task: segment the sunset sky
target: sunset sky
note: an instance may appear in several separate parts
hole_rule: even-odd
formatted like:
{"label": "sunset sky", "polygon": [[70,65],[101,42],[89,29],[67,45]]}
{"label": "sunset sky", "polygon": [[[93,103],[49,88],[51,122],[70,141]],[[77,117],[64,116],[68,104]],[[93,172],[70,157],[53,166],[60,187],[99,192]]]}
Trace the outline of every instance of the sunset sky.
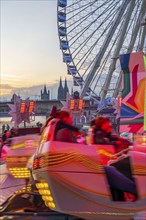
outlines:
{"label": "sunset sky", "polygon": [[21,96],[26,98],[32,95],[36,97],[40,95],[40,91],[46,83],[47,89],[51,90],[51,98],[55,98],[59,80],[61,75],[63,81],[66,76],[69,81],[73,81],[71,77],[67,76],[65,63],[62,60],[62,53],[59,47],[59,42],[57,26],[57,0],[1,0],[1,92],[0,97],[2,101],[11,98],[13,93],[19,94]]}

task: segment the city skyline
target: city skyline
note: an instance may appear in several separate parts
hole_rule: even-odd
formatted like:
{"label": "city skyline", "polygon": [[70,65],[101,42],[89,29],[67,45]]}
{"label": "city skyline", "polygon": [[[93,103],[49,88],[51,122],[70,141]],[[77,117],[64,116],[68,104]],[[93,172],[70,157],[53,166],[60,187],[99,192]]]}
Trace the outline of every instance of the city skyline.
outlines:
{"label": "city skyline", "polygon": [[14,0],[2,1],[1,2],[1,92],[0,96],[1,100],[11,98],[13,93],[18,94],[24,98],[31,96],[39,96],[45,84],[51,93],[51,98],[56,98],[56,89],[58,88],[60,77],[61,76],[63,82],[66,76],[70,88],[72,84],[72,77],[67,75],[67,71],[65,63],[63,63],[62,53],[59,47],[59,42],[57,26],[57,0],[37,1],[25,1],[21,0],[17,1]]}
{"label": "city skyline", "polygon": [[[57,96],[58,96],[59,83],[59,79],[56,83],[55,85],[55,83],[49,87],[49,85],[44,84],[44,85],[40,85],[34,86],[30,88],[24,88],[23,91],[21,88],[19,89],[15,92],[15,91],[7,96],[1,96],[0,101],[4,102],[11,101],[11,98],[12,100],[14,94],[17,94],[15,95],[20,96],[21,99],[24,100],[28,98],[32,100],[41,100],[41,90],[43,93],[45,85],[47,90],[48,91],[49,89],[50,95],[50,100],[58,100]],[[70,81],[68,81],[67,84],[69,91],[70,95],[72,91],[72,88],[74,88],[69,86],[71,85],[72,87],[72,82]],[[62,80],[62,83],[64,89],[65,81],[66,80]],[[29,89],[30,89],[31,93],[29,93]]]}

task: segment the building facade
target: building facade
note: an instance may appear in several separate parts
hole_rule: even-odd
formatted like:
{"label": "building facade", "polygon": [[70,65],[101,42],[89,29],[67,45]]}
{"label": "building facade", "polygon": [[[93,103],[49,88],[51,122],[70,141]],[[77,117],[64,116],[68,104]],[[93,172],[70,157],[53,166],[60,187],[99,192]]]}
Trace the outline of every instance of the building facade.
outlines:
{"label": "building facade", "polygon": [[[52,108],[54,105],[59,109],[61,109],[63,106],[61,102],[62,100],[65,101],[67,96],[67,93],[69,93],[69,88],[68,90],[67,81],[65,77],[64,86],[63,85],[61,77],[60,76],[57,99],[55,100],[50,100],[50,92],[47,88],[45,84],[44,87],[41,91],[41,95],[40,100],[34,100],[35,102],[35,109],[34,111],[36,116],[38,116],[40,115],[48,117]],[[97,107],[92,102],[88,100],[84,100],[84,107],[82,110],[81,114],[83,115],[87,122],[88,122],[96,115]],[[14,104],[14,94],[12,97],[11,101],[4,102],[0,102],[0,117],[9,117],[10,108],[9,108],[8,104]],[[72,92],[71,96],[73,97],[73,89]]]}
{"label": "building facade", "polygon": [[41,89],[41,99],[42,101],[49,100],[50,100],[50,91],[48,89],[48,92],[45,84],[44,87],[43,92]]}
{"label": "building facade", "polygon": [[63,85],[62,80],[60,76],[60,81],[58,89],[58,93],[57,98],[59,100],[66,100],[66,96],[69,91],[67,84],[67,81],[65,77],[65,79],[64,88]]}

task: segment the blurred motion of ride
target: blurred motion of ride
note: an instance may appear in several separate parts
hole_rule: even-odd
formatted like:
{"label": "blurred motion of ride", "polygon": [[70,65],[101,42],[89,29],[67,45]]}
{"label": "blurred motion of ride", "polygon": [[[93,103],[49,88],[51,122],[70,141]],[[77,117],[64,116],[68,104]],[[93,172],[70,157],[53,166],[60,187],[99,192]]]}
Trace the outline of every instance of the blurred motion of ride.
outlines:
{"label": "blurred motion of ride", "polygon": [[15,194],[9,197],[0,207],[0,219],[30,219],[31,217],[34,219],[47,219],[45,218],[52,220],[84,220],[79,218],[65,214],[54,211],[45,206],[45,204],[41,197],[41,196],[37,191],[35,192],[29,192],[25,191],[27,192],[18,192]]}
{"label": "blurred motion of ride", "polygon": [[134,144],[133,148],[134,150],[146,153],[146,134],[142,134],[144,135],[136,135],[134,139]]}
{"label": "blurred motion of ride", "polygon": [[27,184],[31,178],[31,169],[32,165],[31,163],[33,155],[35,152],[39,142],[40,136],[40,128],[19,128],[15,130],[15,135],[9,139],[9,145],[3,145],[2,148],[0,162],[0,204],[4,202],[8,197],[13,195],[13,193],[25,186],[27,186]]}
{"label": "blurred motion of ride", "polygon": [[[29,218],[32,216],[37,218],[37,219],[44,218],[43,216],[47,216],[47,218],[54,220],[58,219],[59,220],[67,220],[65,219],[74,220],[79,220],[79,219],[72,216],[54,211],[45,205],[44,200],[32,181],[29,181],[23,188],[21,184],[20,183],[19,188],[16,185],[17,190],[8,196],[3,203],[0,203],[0,219],[5,219],[9,218],[13,219],[18,218],[22,219]],[[10,186],[13,187],[15,186]]]}
{"label": "blurred motion of ride", "polygon": [[36,191],[26,191],[22,189],[16,192],[12,195],[2,204],[1,203],[0,209],[0,213],[6,212],[25,211],[39,211],[37,212],[43,211],[49,211],[49,209],[45,206],[44,202],[41,197],[39,193]]}
{"label": "blurred motion of ride", "polygon": [[26,179],[30,177],[30,172],[29,167],[32,165],[27,163],[29,162],[29,161],[35,152],[39,142],[40,136],[40,128],[24,128],[22,129],[18,129],[17,134],[18,136],[11,138],[11,143],[9,147],[8,152],[6,157],[6,161],[7,167],[9,171],[13,176],[15,178],[26,178]]}
{"label": "blurred motion of ride", "polygon": [[136,144],[146,146],[146,135],[137,135],[135,138],[135,142]]}
{"label": "blurred motion of ride", "polygon": [[[53,210],[89,220],[89,219],[96,220],[98,218],[102,220],[108,219],[117,220],[130,220],[136,216],[143,216],[143,212],[145,212],[146,206],[146,184],[145,186],[146,178],[146,154],[142,152],[136,151],[131,147],[116,154],[115,153],[114,145],[108,145],[71,143],[56,141],[55,136],[57,129],[56,122],[52,119],[45,128],[41,136],[40,142],[35,154],[33,163],[32,174],[36,183],[36,186],[44,201],[46,206]],[[107,163],[105,166],[105,160],[106,159]]]}

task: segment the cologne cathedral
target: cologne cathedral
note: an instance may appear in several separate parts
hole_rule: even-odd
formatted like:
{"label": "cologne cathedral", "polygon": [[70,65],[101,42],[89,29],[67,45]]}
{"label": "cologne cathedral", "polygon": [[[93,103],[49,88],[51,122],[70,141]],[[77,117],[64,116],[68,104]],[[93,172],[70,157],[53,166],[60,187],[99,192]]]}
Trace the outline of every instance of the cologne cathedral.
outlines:
{"label": "cologne cathedral", "polygon": [[[57,100],[66,100],[66,96],[69,91],[67,84],[67,81],[65,77],[64,87],[63,84],[62,79],[60,76],[60,80],[58,89]],[[50,92],[51,91],[47,90],[46,85],[45,85],[43,90],[41,90],[41,100],[45,101],[46,100],[50,100]]]}
{"label": "cologne cathedral", "polygon": [[58,89],[58,94],[57,99],[60,100],[66,100],[66,96],[69,91],[68,89],[66,77],[65,80],[64,86],[63,88],[62,81],[61,77],[60,76],[60,81]]}

